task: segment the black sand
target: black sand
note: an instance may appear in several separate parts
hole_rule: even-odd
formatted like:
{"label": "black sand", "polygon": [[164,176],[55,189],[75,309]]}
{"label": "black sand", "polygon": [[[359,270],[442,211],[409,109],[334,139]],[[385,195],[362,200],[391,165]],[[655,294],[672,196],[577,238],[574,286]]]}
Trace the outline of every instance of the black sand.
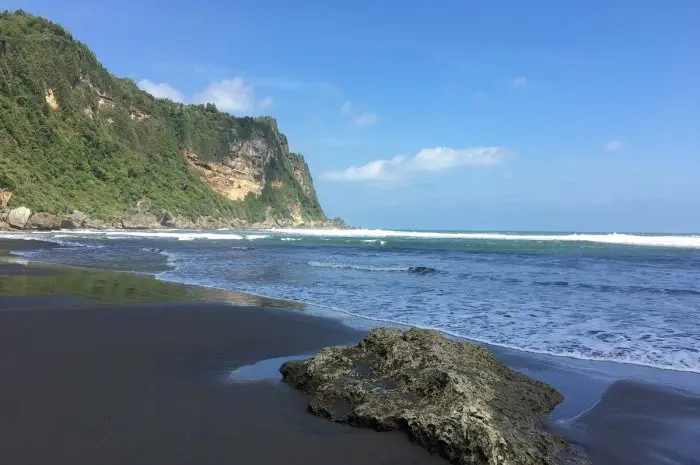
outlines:
{"label": "black sand", "polygon": [[[198,300],[204,298],[225,299],[222,295],[120,273],[89,272],[0,262],[0,465],[177,464],[438,464],[447,463],[412,444],[401,433],[381,433],[333,424],[306,413],[304,396],[273,380],[246,383],[232,382],[228,375],[235,368],[264,359],[311,353],[326,345],[356,342],[363,334],[329,319],[307,316],[297,309],[277,310],[255,307],[256,299],[246,299],[241,306]],[[659,464],[700,465],[700,375],[555,358],[492,348],[509,366],[555,385],[567,399],[553,414],[552,429],[584,447],[595,465]]]}
{"label": "black sand", "polygon": [[122,464],[349,464],[394,464],[443,463],[398,434],[380,433],[333,424],[306,413],[304,396],[276,382],[232,383],[226,377],[232,368],[252,361],[289,354],[311,352],[325,345],[356,341],[359,335],[330,321],[282,311],[201,302],[109,308],[56,308],[0,311],[0,464]]}

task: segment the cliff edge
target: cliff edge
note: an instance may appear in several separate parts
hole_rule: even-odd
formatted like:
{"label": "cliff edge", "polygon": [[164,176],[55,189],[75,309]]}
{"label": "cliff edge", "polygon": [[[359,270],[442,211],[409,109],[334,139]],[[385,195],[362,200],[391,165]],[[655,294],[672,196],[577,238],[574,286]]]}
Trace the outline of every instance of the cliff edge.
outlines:
{"label": "cliff edge", "polygon": [[[50,229],[56,225],[83,227],[208,227],[262,225],[275,226],[324,225],[327,220],[316,195],[309,169],[302,156],[291,152],[286,138],[272,117],[235,117],[217,110],[213,104],[187,105],[153,97],[130,80],[112,76],[99,62],[93,53],[62,27],[42,18],[19,11],[0,13],[0,201],[0,228],[22,228],[34,225],[36,229]],[[34,211],[44,214],[33,222]]]}

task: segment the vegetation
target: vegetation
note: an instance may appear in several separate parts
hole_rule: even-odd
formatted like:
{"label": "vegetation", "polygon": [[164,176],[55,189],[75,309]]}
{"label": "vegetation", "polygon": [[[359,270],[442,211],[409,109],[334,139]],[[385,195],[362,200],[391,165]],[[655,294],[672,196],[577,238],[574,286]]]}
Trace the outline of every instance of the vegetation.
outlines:
{"label": "vegetation", "polygon": [[[193,219],[197,217],[236,218],[252,222],[264,220],[269,213],[278,218],[290,218],[297,204],[305,220],[326,219],[312,188],[307,190],[294,174],[295,170],[311,179],[302,156],[289,153],[286,137],[278,131],[275,120],[269,117],[237,118],[218,111],[214,105],[186,105],[153,97],[139,89],[132,80],[113,77],[100,63],[92,52],[60,26],[38,17],[19,11],[0,13],[0,41],[5,41],[5,51],[0,53],[0,188],[8,188],[13,192],[12,205],[25,205],[36,211],[64,214],[76,209],[105,220],[117,219],[136,211],[136,203],[143,198],[150,199],[152,212],[166,211]],[[189,169],[179,151],[189,149],[206,161],[221,161],[229,156],[232,145],[253,137],[262,138],[273,152],[265,169],[267,182],[260,197],[250,194],[242,201],[232,201],[216,193]]]}

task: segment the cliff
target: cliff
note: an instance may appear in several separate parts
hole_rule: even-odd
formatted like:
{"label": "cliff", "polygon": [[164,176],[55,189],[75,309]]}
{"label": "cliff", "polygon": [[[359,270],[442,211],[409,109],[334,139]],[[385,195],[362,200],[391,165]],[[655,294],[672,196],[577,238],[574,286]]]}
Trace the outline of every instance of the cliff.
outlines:
{"label": "cliff", "polygon": [[0,207],[0,222],[7,221],[10,209],[26,207],[32,212],[43,212],[61,220],[64,226],[76,224],[74,212],[82,219],[77,225],[85,226],[89,218],[96,225],[139,227],[157,226],[294,225],[325,222],[326,218],[316,196],[309,170],[302,156],[289,151],[287,140],[272,117],[235,117],[218,111],[214,105],[186,105],[156,98],[140,90],[132,80],[114,77],[98,61],[93,53],[61,27],[46,20],[20,11],[0,13],[0,41],[5,45],[0,52],[0,187],[3,203]]}

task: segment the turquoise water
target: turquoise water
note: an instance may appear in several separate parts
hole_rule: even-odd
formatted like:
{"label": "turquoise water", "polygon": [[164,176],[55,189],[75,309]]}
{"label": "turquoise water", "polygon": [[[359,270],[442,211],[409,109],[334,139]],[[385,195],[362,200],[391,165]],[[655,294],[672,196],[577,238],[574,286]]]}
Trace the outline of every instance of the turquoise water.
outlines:
{"label": "turquoise water", "polygon": [[[700,373],[700,236],[649,234],[501,233],[421,232],[367,230],[335,231],[312,230],[262,231],[168,231],[68,231],[28,234],[3,233],[0,237],[42,238],[62,245],[25,253],[27,259],[153,273],[163,280],[201,285],[303,302],[375,321],[385,321],[439,329],[453,335],[525,351],[577,358],[635,364]],[[415,267],[431,268],[417,274]]]}

